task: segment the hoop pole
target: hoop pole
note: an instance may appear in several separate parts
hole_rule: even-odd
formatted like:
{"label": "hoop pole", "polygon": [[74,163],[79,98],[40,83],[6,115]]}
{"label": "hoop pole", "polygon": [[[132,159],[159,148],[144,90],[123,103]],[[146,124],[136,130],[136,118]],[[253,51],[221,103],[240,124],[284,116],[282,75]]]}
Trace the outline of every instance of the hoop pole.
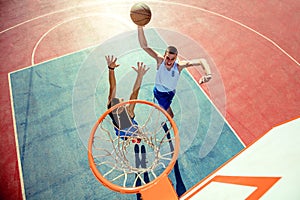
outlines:
{"label": "hoop pole", "polygon": [[166,174],[164,174],[164,176],[160,178],[160,180],[154,184],[149,187],[145,189],[140,191],[141,195],[143,200],[164,199],[171,200],[178,200],[178,198],[177,193],[176,193],[170,180]]}

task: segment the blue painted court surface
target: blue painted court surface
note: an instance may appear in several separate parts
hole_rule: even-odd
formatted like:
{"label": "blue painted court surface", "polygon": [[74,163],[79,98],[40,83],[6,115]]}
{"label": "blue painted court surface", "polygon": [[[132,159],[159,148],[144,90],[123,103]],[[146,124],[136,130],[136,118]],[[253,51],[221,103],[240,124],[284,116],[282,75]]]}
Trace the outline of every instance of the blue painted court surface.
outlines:
{"label": "blue painted court surface", "polygon": [[[149,57],[138,45],[136,32],[129,32],[116,36],[97,46],[18,71],[10,74],[12,91],[13,104],[24,186],[27,199],[135,199],[136,195],[125,195],[114,192],[101,185],[95,178],[90,170],[87,155],[87,143],[91,129],[98,118],[106,109],[108,90],[108,76],[105,55],[117,55],[120,67],[116,69],[117,89],[117,96],[128,100],[136,75],[130,66],[135,66],[137,61],[142,61],[151,68],[144,77],[139,98],[152,102],[152,92],[155,76],[155,60]],[[179,129],[181,147],[178,161],[180,171],[185,187],[189,189],[208,175],[225,162],[244,148],[240,141],[211,102],[188,72],[184,70],[179,81],[175,98],[172,107],[175,115],[174,119]],[[163,53],[167,45],[154,28],[146,31],[150,45]],[[175,186],[176,182],[173,171],[169,176]]]}

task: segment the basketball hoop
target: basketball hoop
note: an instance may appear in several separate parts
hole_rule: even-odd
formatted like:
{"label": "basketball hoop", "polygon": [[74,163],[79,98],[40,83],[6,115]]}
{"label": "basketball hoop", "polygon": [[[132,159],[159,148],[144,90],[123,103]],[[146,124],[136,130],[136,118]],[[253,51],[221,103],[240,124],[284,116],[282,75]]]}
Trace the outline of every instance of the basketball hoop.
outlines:
{"label": "basketball hoop", "polygon": [[[122,102],[110,108],[98,119],[91,132],[88,147],[88,158],[90,167],[93,173],[100,182],[105,186],[115,191],[126,194],[141,193],[143,200],[152,199],[179,199],[168,176],[174,166],[178,156],[179,148],[179,138],[177,126],[168,113],[159,106],[151,102],[143,100],[129,100],[131,101]],[[131,104],[135,104],[135,119],[138,124],[132,124],[135,128],[127,128],[126,139],[117,134],[118,130],[108,115],[121,107],[125,108]],[[138,145],[143,147],[145,152],[141,156],[133,148]],[[144,158],[144,164],[138,168],[137,162],[141,157]],[[174,144],[174,148],[170,150],[170,143]],[[137,181],[141,181],[141,185],[137,186]],[[137,139],[140,143],[134,143]],[[166,129],[166,124],[170,128]],[[148,175],[145,181],[145,175]]]}

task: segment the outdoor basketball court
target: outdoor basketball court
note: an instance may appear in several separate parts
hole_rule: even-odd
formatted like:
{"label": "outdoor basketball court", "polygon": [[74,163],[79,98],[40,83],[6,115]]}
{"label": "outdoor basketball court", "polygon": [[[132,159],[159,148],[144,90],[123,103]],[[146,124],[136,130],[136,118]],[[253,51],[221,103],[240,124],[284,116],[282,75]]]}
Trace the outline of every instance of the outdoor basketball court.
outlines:
{"label": "outdoor basketball court", "polygon": [[[108,90],[108,73],[104,55],[113,51],[121,65],[116,71],[117,77],[117,95],[128,99],[135,75],[130,66],[135,65],[137,61],[141,60],[152,68],[144,79],[139,98],[149,101],[153,100],[152,91],[155,74],[155,63],[138,46],[136,32],[129,32],[120,35],[99,46],[66,56],[29,68],[11,74],[12,96],[14,100],[14,104],[21,163],[23,171],[24,185],[27,198],[47,198],[50,189],[54,198],[59,198],[67,188],[74,188],[73,194],[68,197],[72,198],[89,196],[91,191],[95,190],[92,195],[99,196],[104,194],[113,198],[120,195],[109,190],[93,180],[87,164],[87,143],[93,125],[106,109]],[[183,72],[181,81],[177,90],[177,96],[174,103],[175,120],[179,129],[181,144],[179,162],[182,178],[187,189],[193,186],[233,156],[243,149],[243,145],[198,85],[187,72]],[[157,39],[151,41],[159,48],[165,49],[166,45],[157,32],[151,29],[148,34]],[[216,142],[207,146],[206,155],[202,155],[201,146],[203,146],[207,133],[211,136],[210,142]],[[43,173],[47,169],[46,174],[56,174],[50,178]],[[215,122],[211,128],[212,117]],[[127,41],[127,45],[122,45],[123,41]],[[174,176],[169,176],[175,181]],[[58,187],[52,187],[58,183]]]}
{"label": "outdoor basketball court", "polygon": [[[296,158],[300,151],[298,146],[299,140],[299,93],[296,89],[300,87],[299,59],[299,44],[293,42],[299,41],[299,31],[289,32],[291,36],[264,28],[265,24],[253,16],[238,16],[245,13],[258,12],[267,5],[255,5],[249,2],[244,2],[233,11],[225,11],[234,5],[229,4],[181,2],[155,1],[147,1],[153,12],[152,20],[145,28],[146,37],[150,46],[163,53],[168,44],[177,45],[181,59],[189,59],[203,57],[207,59],[213,72],[213,79],[207,84],[199,85],[198,81],[204,71],[197,68],[182,71],[174,101],[172,105],[180,137],[180,148],[178,162],[180,177],[171,172],[169,176],[176,190],[176,183],[180,178],[186,190],[181,190],[182,199],[241,199],[250,198],[281,199],[286,198],[297,199],[300,195],[296,187],[299,176],[299,162]],[[116,70],[117,86],[117,95],[128,100],[136,74],[130,67],[141,61],[151,68],[145,75],[138,99],[152,101],[156,62],[139,47],[136,28],[129,18],[129,10],[133,2],[105,1],[89,2],[70,5],[57,3],[58,8],[45,7],[40,14],[32,15],[27,18],[4,23],[0,32],[3,64],[1,79],[5,83],[2,96],[1,133],[3,139],[1,143],[2,170],[1,175],[1,198],[14,199],[137,199],[135,194],[122,194],[111,191],[96,180],[89,167],[87,152],[87,146],[92,127],[106,109],[108,90],[108,72],[104,55],[116,55],[120,67]],[[274,6],[270,1],[267,7],[278,13],[286,13],[300,6],[297,2],[291,1],[289,5]],[[277,26],[288,26],[284,30],[290,30],[287,22],[294,23],[300,16],[283,15],[286,19],[277,18]],[[16,46],[25,31],[24,43],[15,52],[9,48]],[[270,24],[272,12],[266,12],[264,18]],[[6,4],[8,10],[15,6]],[[7,20],[12,18],[7,10]],[[115,15],[111,14],[111,10],[118,11]]]}

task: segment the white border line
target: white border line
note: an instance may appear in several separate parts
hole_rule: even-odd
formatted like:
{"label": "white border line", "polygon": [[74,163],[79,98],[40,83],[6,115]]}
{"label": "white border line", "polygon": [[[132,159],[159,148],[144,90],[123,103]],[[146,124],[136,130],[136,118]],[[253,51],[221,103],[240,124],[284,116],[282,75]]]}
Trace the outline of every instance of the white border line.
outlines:
{"label": "white border line", "polygon": [[221,14],[211,11],[205,9],[190,5],[188,5],[180,3],[167,2],[157,1],[157,2],[161,3],[177,5],[179,6],[191,8],[203,11],[204,12],[209,13],[216,16],[223,18],[234,23],[243,27],[260,36],[271,43],[272,44],[277,48],[283,53],[287,56],[295,63],[299,66],[300,66],[300,63],[288,53],[275,42],[273,40],[266,36],[262,34],[248,26],[231,18],[225,16]]}
{"label": "white border line", "polygon": [[[260,36],[271,43],[283,53],[287,56],[295,63],[300,67],[300,63],[283,49],[275,42],[271,39],[249,27],[235,20],[215,12],[194,6],[180,3],[169,2],[159,1],[150,1],[155,3],[170,4],[177,5],[181,6],[195,9],[215,15],[237,24],[251,31]],[[16,149],[17,153],[18,163],[22,193],[23,198],[26,199],[25,194],[23,179],[22,168],[20,162],[19,146],[17,137],[15,121],[14,109],[12,96],[11,85],[10,75],[13,71],[8,73],[10,95],[12,111],[13,123],[14,132],[16,144]],[[95,5],[99,5],[99,6],[103,4],[103,2],[99,3],[96,3],[88,4],[80,6],[76,6],[52,12],[30,19],[2,31],[0,33],[1,34],[25,24],[41,18],[45,17],[62,12],[63,12],[74,9],[85,7],[90,7]],[[69,53],[40,63],[39,64],[45,63],[50,61],[56,59],[72,54],[85,50],[94,48],[96,45],[91,47],[90,47]],[[32,64],[34,64],[34,58],[35,50],[41,39],[40,39],[36,45],[34,51],[33,50]],[[211,101],[201,87],[199,85],[199,87],[209,100],[210,101]],[[33,66],[29,66],[15,71],[14,72],[22,70],[28,68],[32,67]],[[224,119],[230,127],[233,130],[228,121]],[[213,104],[215,108],[219,113],[220,114],[221,114],[219,110],[217,109],[216,108],[214,104]],[[53,28],[49,30],[46,34],[52,30]],[[127,1],[128,2],[134,3],[131,1]],[[122,1],[122,3],[126,2],[126,1]],[[222,114],[221,116],[224,118]],[[194,81],[196,81],[195,78]]]}
{"label": "white border line", "polygon": [[[275,42],[273,40],[250,27],[238,21],[215,12],[202,8],[194,6],[181,3],[172,2],[168,2],[157,0],[158,1],[154,0],[155,1],[150,1],[148,2],[176,5],[180,6],[194,9],[203,11],[204,12],[217,16],[232,22],[240,26],[245,28],[258,35],[272,44],[289,58],[296,64],[300,67],[300,63],[282,48]],[[62,12],[68,11],[69,10],[87,7],[99,6],[103,6],[103,2],[99,3],[94,3],[83,5],[76,6],[52,12],[30,19],[11,27],[4,30],[0,32],[0,36],[3,32],[4,33],[17,27],[32,21],[55,14]],[[128,2],[132,3],[132,5],[135,1],[121,1],[123,2],[119,1],[117,2],[121,4],[119,5],[128,5]],[[108,3],[110,3],[109,0]]]}
{"label": "white border line", "polygon": [[16,146],[15,148],[16,148],[18,164],[19,174],[21,187],[21,191],[23,199],[26,199],[24,184],[24,181],[23,176],[21,163],[20,158],[19,145],[17,131],[16,123],[15,119],[14,104],[12,92],[11,88],[11,84],[10,73],[8,75],[9,89],[11,104],[12,116],[13,124],[14,134]]}
{"label": "white border line", "polygon": [[[189,73],[192,78],[198,86],[202,92],[211,103],[212,104],[214,108],[223,119],[224,121],[232,131],[238,139],[240,142],[244,147],[245,148],[246,146],[244,142],[243,142],[239,136],[235,131],[230,124],[223,115],[219,109],[215,105],[206,93],[202,88],[200,85],[190,73],[187,69],[187,73]],[[226,106],[225,108],[225,115],[226,113]],[[226,104],[226,101],[225,102]]]}

